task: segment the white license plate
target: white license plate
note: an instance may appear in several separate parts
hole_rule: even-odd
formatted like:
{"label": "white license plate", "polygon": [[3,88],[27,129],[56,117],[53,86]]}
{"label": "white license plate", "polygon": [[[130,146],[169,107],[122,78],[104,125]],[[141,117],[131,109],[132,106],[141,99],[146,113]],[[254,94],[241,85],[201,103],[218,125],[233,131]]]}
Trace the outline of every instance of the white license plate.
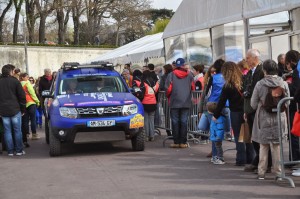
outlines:
{"label": "white license plate", "polygon": [[100,121],[88,121],[87,124],[88,127],[105,127],[114,126],[115,124],[115,120],[104,120]]}

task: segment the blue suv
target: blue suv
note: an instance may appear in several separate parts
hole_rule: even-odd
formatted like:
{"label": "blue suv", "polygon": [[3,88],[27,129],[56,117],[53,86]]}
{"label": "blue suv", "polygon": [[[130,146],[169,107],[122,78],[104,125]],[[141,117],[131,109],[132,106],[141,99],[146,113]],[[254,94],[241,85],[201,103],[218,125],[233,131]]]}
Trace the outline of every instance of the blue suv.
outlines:
{"label": "blue suv", "polygon": [[64,63],[62,67],[58,72],[49,91],[43,91],[42,95],[45,99],[45,130],[46,140],[50,147],[50,156],[57,156],[61,155],[62,143],[77,143],[100,142],[110,142],[131,139],[133,151],[144,151],[144,134],[143,130],[144,122],[144,111],[141,102],[133,95],[121,76],[113,67],[111,64],[100,62],[95,63],[81,65],[77,63]]}

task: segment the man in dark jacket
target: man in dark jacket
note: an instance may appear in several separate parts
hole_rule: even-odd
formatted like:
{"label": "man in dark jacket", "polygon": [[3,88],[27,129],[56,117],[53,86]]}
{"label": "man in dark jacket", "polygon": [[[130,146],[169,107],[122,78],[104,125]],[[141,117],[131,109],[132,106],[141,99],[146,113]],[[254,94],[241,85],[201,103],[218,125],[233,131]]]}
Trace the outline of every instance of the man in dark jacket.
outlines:
{"label": "man in dark jacket", "polygon": [[9,64],[2,67],[2,76],[0,79],[0,116],[2,117],[4,130],[4,137],[8,154],[9,156],[13,156],[15,151],[16,156],[24,155],[23,146],[21,127],[21,118],[25,111],[26,107],[26,100],[25,93],[20,83],[17,79],[13,77],[13,70],[14,66]]}
{"label": "man in dark jacket", "polygon": [[166,92],[169,99],[170,112],[172,125],[172,133],[174,141],[174,144],[170,144],[172,148],[184,148],[188,147],[187,142],[187,122],[189,110],[191,106],[191,91],[196,89],[195,87],[192,74],[184,68],[185,62],[184,58],[178,58],[176,61],[177,68],[172,72],[168,76],[165,85]]}
{"label": "man in dark jacket", "polygon": [[49,69],[44,69],[44,75],[40,78],[39,85],[39,93],[41,96],[42,92],[42,91],[47,90],[49,90],[51,86],[53,79],[51,72],[51,70]]}
{"label": "man in dark jacket", "polygon": [[[296,101],[297,99],[299,94],[295,91],[299,90],[300,86],[300,55],[299,51],[291,50],[286,53],[286,58],[285,60],[286,66],[293,69],[292,79],[292,83],[290,85],[289,83],[290,94],[293,98],[294,96]],[[290,159],[294,161],[300,160],[299,140],[300,139],[292,134],[291,135],[291,144]],[[294,116],[297,109],[295,101],[291,101],[291,103],[289,107],[290,113],[290,123],[293,124]]]}
{"label": "man in dark jacket", "polygon": [[[246,61],[250,69],[249,71],[244,78],[243,87],[244,91],[243,96],[244,94],[244,116],[245,120],[247,120],[249,127],[250,132],[252,135],[252,129],[255,116],[255,110],[253,110],[250,104],[251,99],[254,88],[258,81],[265,77],[262,68],[262,64],[260,58],[260,54],[258,50],[256,49],[249,49],[246,55]],[[254,157],[251,164],[246,166],[244,170],[247,171],[253,171],[257,170],[258,165],[259,161],[259,156],[260,144],[254,141],[252,143],[253,147],[252,149],[252,146],[247,146],[246,150],[247,158],[247,162],[249,161],[250,157],[254,155]],[[270,152],[269,154],[269,166],[270,168],[272,164]],[[254,147],[254,152],[253,150]],[[254,153],[255,150],[255,155]]]}
{"label": "man in dark jacket", "polygon": [[46,90],[50,90],[51,85],[53,80],[53,77],[50,69],[44,69],[44,74],[40,79],[39,83],[38,88],[39,95],[42,108],[44,108],[44,98],[42,98],[42,92]]}

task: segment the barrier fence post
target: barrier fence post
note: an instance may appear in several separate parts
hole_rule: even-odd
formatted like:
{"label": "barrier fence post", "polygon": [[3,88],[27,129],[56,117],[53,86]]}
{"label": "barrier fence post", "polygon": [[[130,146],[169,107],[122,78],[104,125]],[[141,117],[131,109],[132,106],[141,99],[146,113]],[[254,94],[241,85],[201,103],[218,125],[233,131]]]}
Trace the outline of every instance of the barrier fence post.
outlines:
{"label": "barrier fence post", "polygon": [[[280,149],[280,158],[281,172],[280,176],[277,176],[276,179],[277,180],[285,179],[288,180],[291,186],[291,187],[295,188],[295,185],[293,179],[285,175],[285,165],[288,165],[300,163],[300,161],[293,161],[293,160],[285,162],[284,157],[283,144],[283,140],[282,136],[283,136],[282,130],[281,115],[281,108],[283,104],[294,99],[293,97],[287,97],[280,100],[280,101],[277,106],[277,114],[278,126],[278,130]],[[290,120],[289,122],[290,117],[288,116],[287,115],[288,122],[287,120],[288,130],[288,134],[289,138],[291,138],[290,125],[289,126]],[[289,111],[287,108],[287,113],[288,115]],[[289,148],[291,152],[291,147],[289,147]],[[290,141],[289,141],[290,143],[292,142]]]}

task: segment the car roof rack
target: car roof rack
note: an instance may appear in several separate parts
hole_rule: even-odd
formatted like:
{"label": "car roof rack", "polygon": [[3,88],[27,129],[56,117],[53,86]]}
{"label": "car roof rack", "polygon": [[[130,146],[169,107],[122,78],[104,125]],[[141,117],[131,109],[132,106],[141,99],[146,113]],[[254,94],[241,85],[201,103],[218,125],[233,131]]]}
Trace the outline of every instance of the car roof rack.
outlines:
{"label": "car roof rack", "polygon": [[112,63],[101,61],[94,61],[96,62],[92,62],[87,64],[83,64],[81,65],[77,62],[64,62],[62,68],[64,70],[76,69],[83,68],[103,68],[111,70],[114,70],[114,67]]}
{"label": "car roof rack", "polygon": [[61,68],[64,70],[75,69],[77,69],[80,64],[77,62],[64,62]]}

